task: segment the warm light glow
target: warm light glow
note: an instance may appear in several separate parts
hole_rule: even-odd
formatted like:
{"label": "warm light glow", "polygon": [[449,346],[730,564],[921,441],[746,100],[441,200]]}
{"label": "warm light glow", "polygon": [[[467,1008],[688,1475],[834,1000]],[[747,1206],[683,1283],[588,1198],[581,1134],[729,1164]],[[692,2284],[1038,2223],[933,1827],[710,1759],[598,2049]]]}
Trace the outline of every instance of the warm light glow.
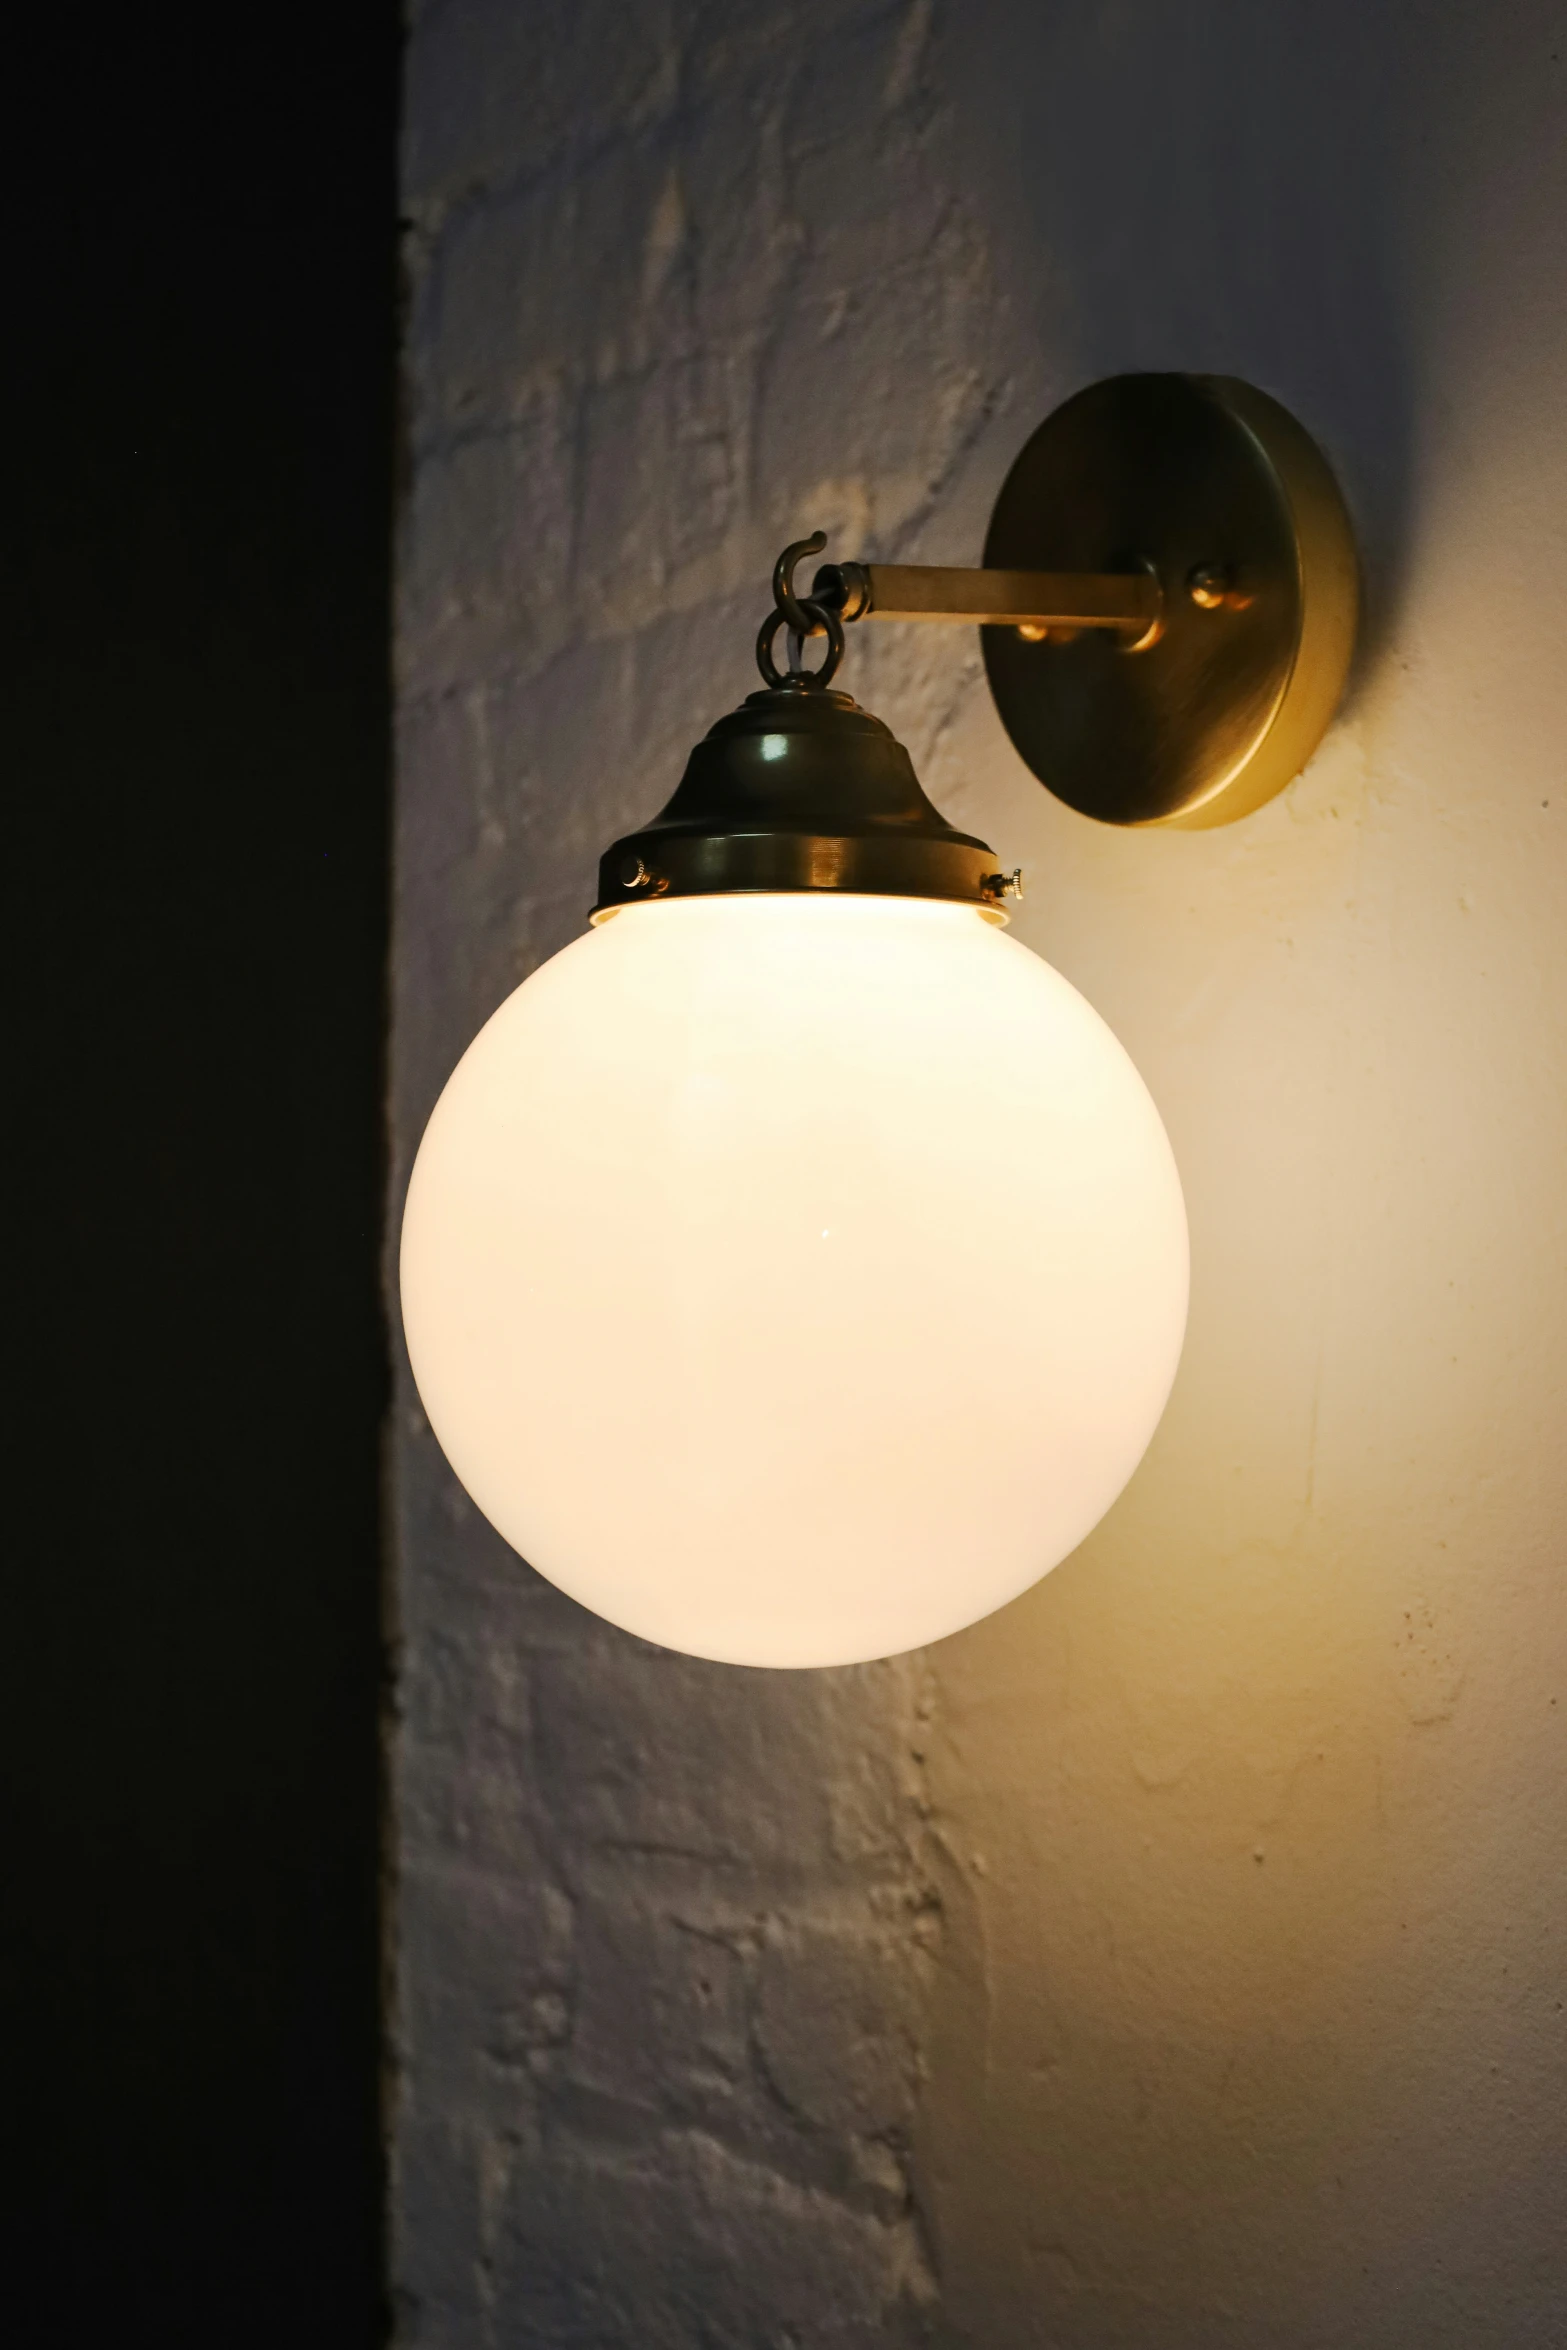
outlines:
{"label": "warm light glow", "polygon": [[434,1432],[479,1509],[537,1569],[595,1612],[649,1640],[714,1659],[777,1666],[836,1664],[896,1653],[959,1629],[1020,1593],[1080,1543],[1129,1479],[1161,1415],[1179,1356],[1187,1301],[1187,1237],[1178,1174],[1153,1101],[1116,1038],[1064,978],[970,907],[912,899],[800,894],[693,897],[626,910],[549,961],[502,1005],[463,1058],[432,1114],[411,1179],[402,1240],[402,1302],[413,1371]]}

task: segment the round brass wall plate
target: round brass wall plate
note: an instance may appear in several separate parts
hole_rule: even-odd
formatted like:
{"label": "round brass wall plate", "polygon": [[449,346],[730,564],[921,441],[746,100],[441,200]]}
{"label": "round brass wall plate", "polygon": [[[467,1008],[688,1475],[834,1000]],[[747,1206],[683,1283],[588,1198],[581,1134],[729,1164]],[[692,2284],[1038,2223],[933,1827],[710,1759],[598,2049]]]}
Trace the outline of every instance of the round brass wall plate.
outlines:
{"label": "round brass wall plate", "polygon": [[1309,760],[1340,699],[1354,641],[1358,572],[1348,514],[1327,462],[1301,426],[1271,397],[1233,378],[1138,373],[1099,381],[1064,404],[1034,433],[1011,469],[994,510],[983,559],[988,568],[1046,571],[1152,569],[1164,593],[1157,636],[1135,651],[1113,632],[1094,628],[1028,641],[1013,627],[981,629],[988,678],[998,710],[1018,754],[1053,794],[1081,813],[1118,825],[1215,826],[1251,812],[1282,789]]}

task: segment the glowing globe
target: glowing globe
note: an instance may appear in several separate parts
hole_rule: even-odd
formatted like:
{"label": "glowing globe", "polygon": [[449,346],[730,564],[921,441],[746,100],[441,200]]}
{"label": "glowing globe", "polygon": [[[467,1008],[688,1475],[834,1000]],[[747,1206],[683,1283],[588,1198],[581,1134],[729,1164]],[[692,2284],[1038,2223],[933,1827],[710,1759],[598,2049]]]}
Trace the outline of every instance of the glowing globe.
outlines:
{"label": "glowing globe", "polygon": [[500,1007],[462,1059],[433,1112],[412,1173],[401,1243],[402,1306],[413,1373],[432,1428],[459,1480],[508,1544],[565,1592],[631,1634],[707,1658],[787,1668],[875,1659],[951,1634],[1011,1600],[1078,1546],[1131,1477],[1163,1411],[1183,1341],[1188,1277],[1186,1221],[1174,1159],[1150,1094],[1111,1031],[1066,980],[972,905],[803,891],[685,897],[625,909],[547,962]]}

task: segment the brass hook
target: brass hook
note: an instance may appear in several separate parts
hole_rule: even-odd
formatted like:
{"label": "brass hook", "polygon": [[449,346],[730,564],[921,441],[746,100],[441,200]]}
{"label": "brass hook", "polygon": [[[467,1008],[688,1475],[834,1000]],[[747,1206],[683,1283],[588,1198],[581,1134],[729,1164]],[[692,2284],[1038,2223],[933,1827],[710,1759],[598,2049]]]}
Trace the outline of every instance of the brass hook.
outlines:
{"label": "brass hook", "polygon": [[[842,623],[832,607],[813,598],[800,600],[794,592],[794,569],[803,558],[819,554],[827,544],[826,534],[818,531],[805,540],[789,544],[780,555],[773,571],[774,610],[763,623],[757,639],[756,658],[765,683],[777,690],[786,688],[820,690],[828,686],[843,658],[845,643]],[[805,639],[824,633],[829,641],[827,655],[820,669],[811,672],[802,666],[800,656]],[[794,641],[794,656],[787,670],[780,673],[772,657],[772,644],[780,627],[787,627]]]}

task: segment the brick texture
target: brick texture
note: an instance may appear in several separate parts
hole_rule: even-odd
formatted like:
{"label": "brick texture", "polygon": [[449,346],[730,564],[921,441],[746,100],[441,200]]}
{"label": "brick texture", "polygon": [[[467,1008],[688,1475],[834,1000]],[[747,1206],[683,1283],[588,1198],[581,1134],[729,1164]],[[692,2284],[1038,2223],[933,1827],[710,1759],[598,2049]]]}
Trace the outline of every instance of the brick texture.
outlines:
{"label": "brick texture", "polygon": [[[979,363],[987,276],[972,224],[933,160],[928,6],[655,7],[450,0],[414,20],[407,123],[409,484],[402,557],[395,1135],[401,1170],[456,1053],[508,990],[581,927],[601,844],[662,804],[692,739],[741,694],[776,546],[802,526],[907,539],[940,495],[996,396]],[[926,1849],[922,1721],[931,1701],[919,1661],[805,1676],[735,1671],[658,1653],[594,1621],[515,1561],[456,1488],[404,1383],[397,1432],[400,1670],[395,2232],[399,2322],[407,2344],[850,2346],[929,2339],[934,2287],[910,2170],[921,2008],[941,1921]],[[873,359],[854,326],[872,304],[882,329]],[[901,398],[890,353],[921,387]]]}
{"label": "brick texture", "polygon": [[401,564],[392,1207],[432,1100],[480,1021],[584,922],[600,847],[661,805],[696,734],[743,696],[775,551],[819,524],[844,556],[972,562],[1004,471],[1036,422],[1080,383],[1127,368],[1233,371],[1282,397],[1325,445],[1347,488],[1365,563],[1367,630],[1348,706],[1304,778],[1245,823],[1204,835],[1111,834],[1049,801],[1006,746],[968,632],[860,631],[845,680],[905,740],[937,805],[1029,873],[1016,927],[1103,1010],[1151,1084],[1181,1163],[1193,1233],[1193,1322],[1171,1407],[1138,1477],[1078,1555],[1004,1612],[919,1659],[826,1675],[733,1672],[646,1649],[588,1618],[511,1556],[455,1487],[403,1382],[394,1436],[398,1632],[393,2061],[395,2267],[403,2350],[1330,2350],[1553,2350],[1567,2339],[1564,1780],[1567,1313],[1567,808],[1560,614],[1567,605],[1567,150],[1559,0],[423,0],[410,25],[405,142],[407,450]]}

